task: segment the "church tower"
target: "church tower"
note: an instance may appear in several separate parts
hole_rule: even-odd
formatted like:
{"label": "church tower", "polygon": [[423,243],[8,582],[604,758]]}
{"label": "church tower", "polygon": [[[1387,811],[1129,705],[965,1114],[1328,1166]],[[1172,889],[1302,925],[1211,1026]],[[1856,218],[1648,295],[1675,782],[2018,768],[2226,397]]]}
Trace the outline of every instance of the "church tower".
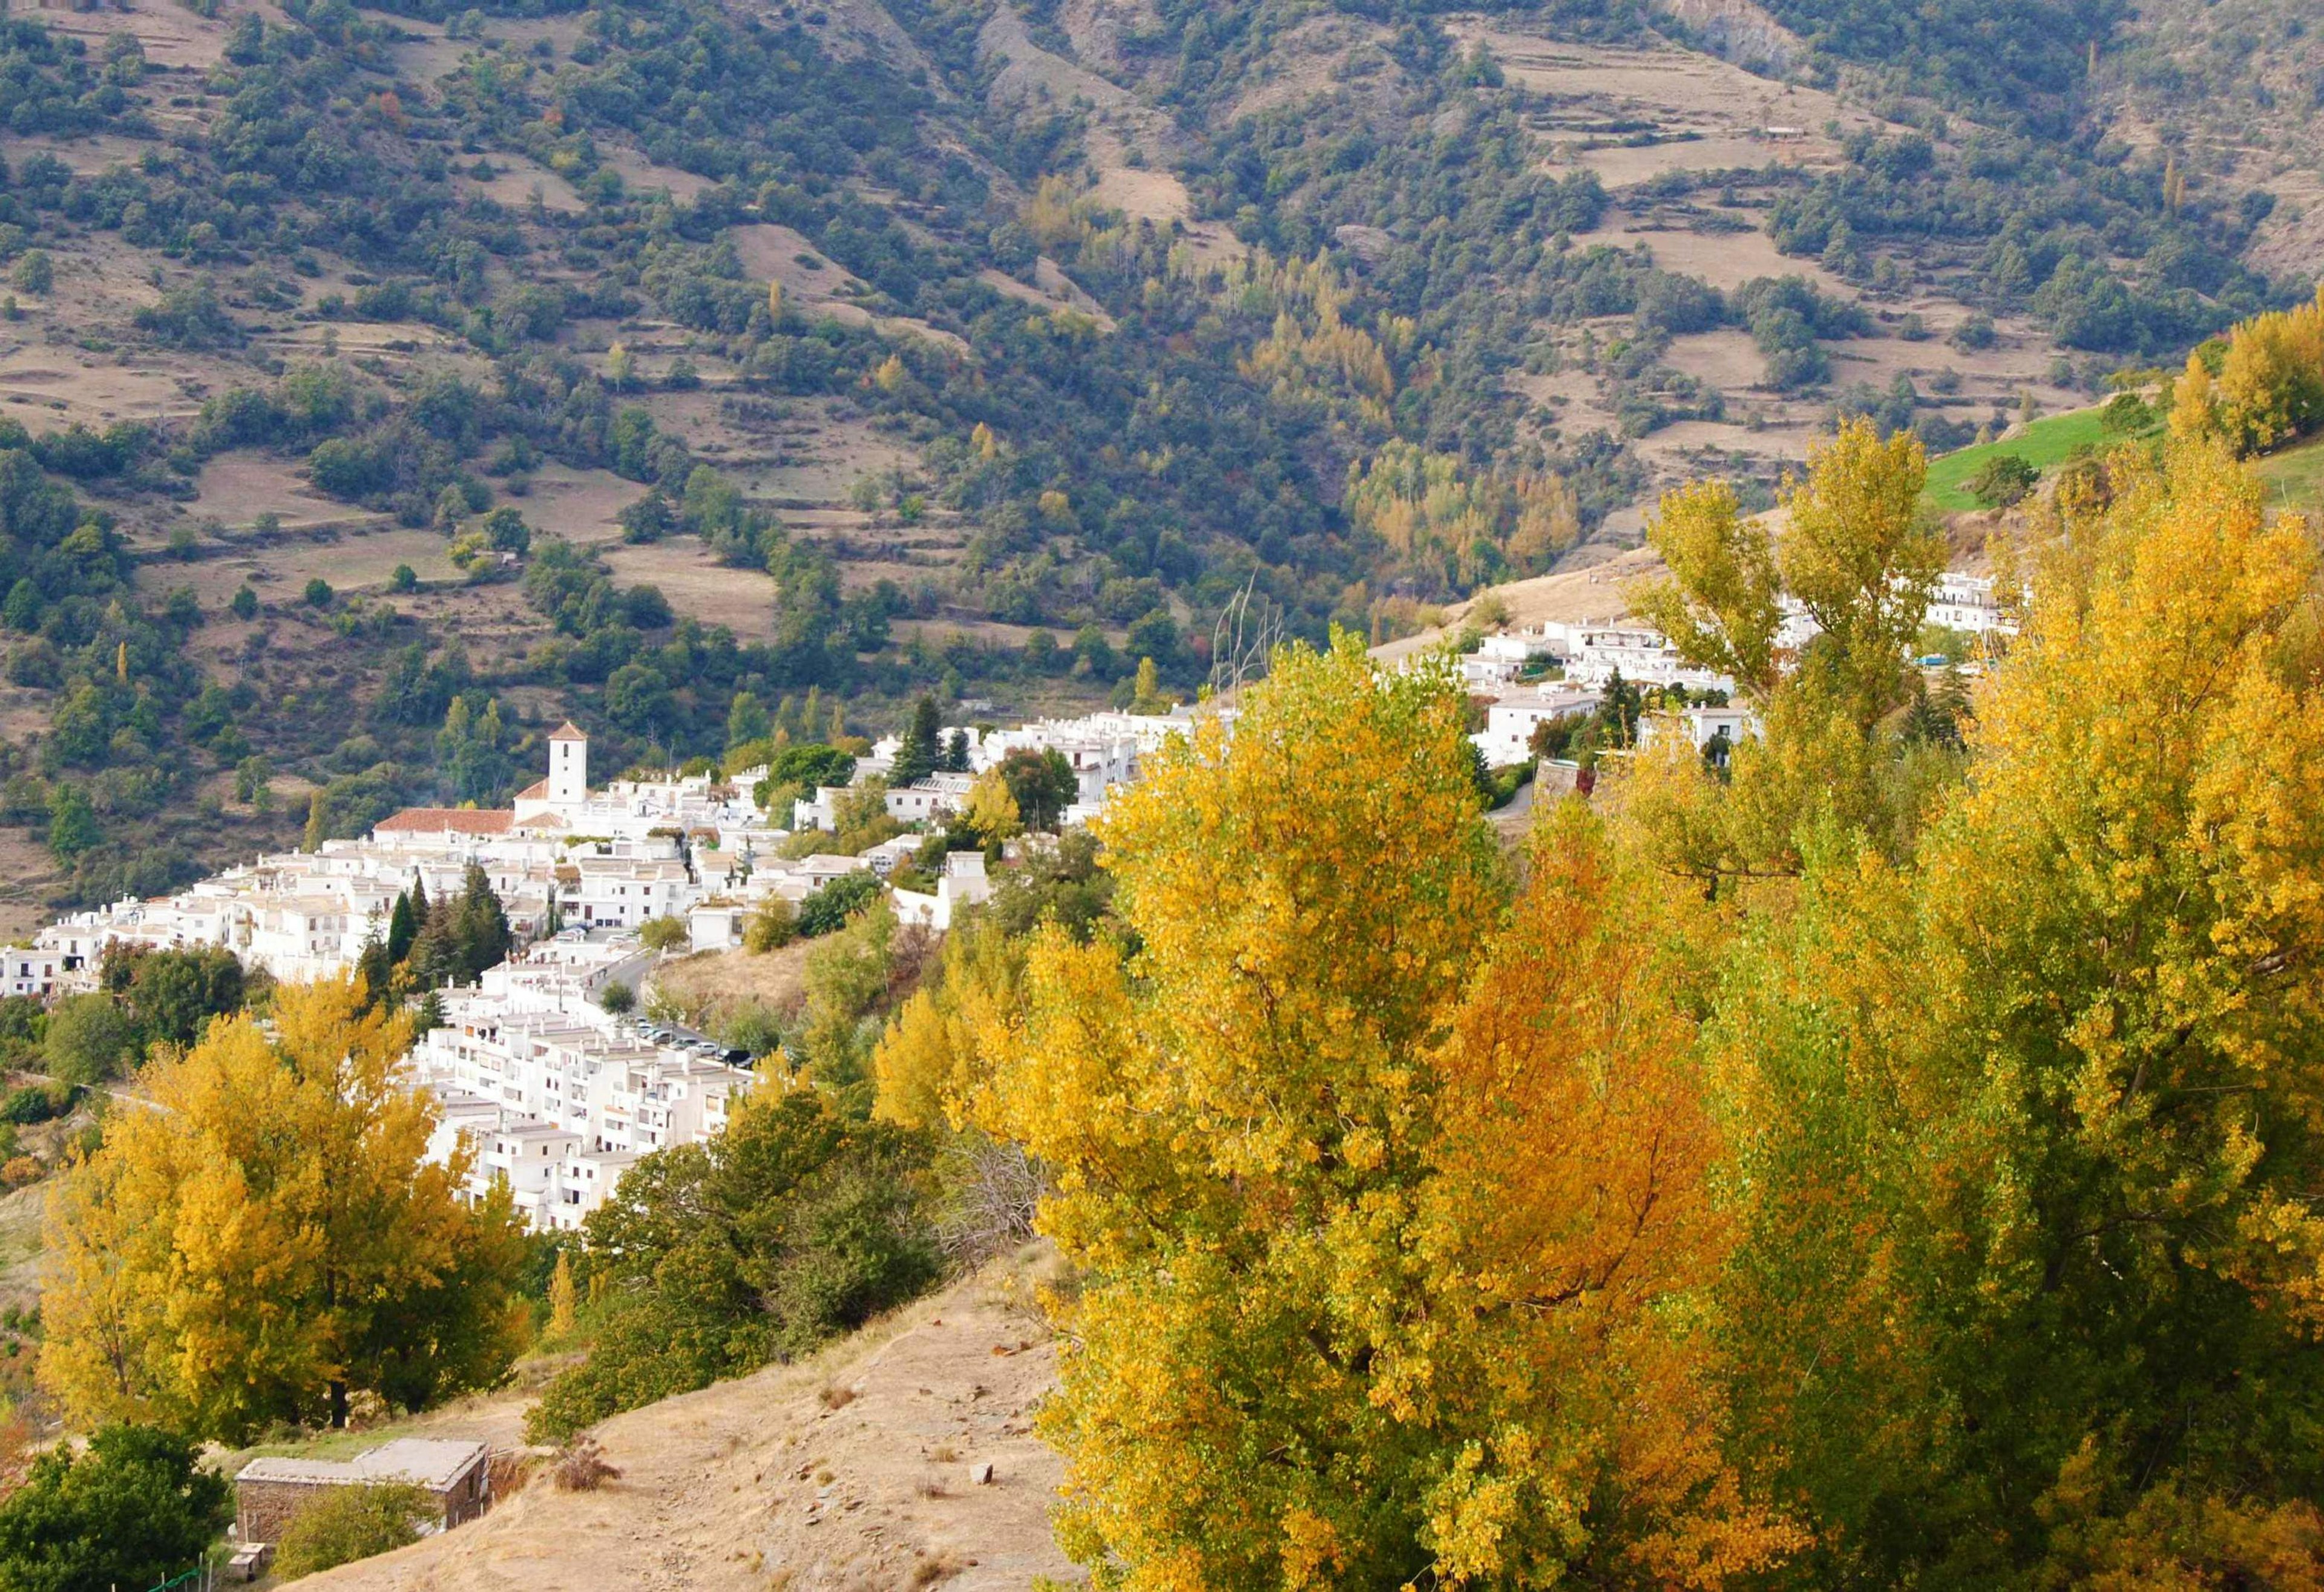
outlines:
{"label": "church tower", "polygon": [[579,807],[587,796],[587,736],[568,720],[549,738],[549,759],[547,798],[554,807]]}

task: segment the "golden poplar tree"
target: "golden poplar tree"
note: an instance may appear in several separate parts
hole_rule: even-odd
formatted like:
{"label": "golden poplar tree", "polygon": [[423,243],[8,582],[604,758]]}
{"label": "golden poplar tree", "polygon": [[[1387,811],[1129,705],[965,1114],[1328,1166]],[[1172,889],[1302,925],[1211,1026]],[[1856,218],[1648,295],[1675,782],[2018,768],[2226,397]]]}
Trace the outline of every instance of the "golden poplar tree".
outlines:
{"label": "golden poplar tree", "polygon": [[410,1022],[365,1007],[358,987],[343,980],[279,991],[270,1035],[247,1016],[217,1023],[189,1053],[160,1058],[143,1075],[152,1107],[113,1113],[98,1151],[60,1180],[49,1205],[42,1379],[78,1422],[150,1421],[234,1442],[278,1420],[345,1422],[353,1394],[372,1393],[395,1407],[414,1408],[499,1380],[522,1342],[523,1310],[512,1294],[523,1242],[504,1191],[471,1208],[457,1192],[470,1164],[465,1146],[445,1165],[425,1160],[435,1109],[401,1074]]}
{"label": "golden poplar tree", "polygon": [[[969,1116],[1037,1155],[1056,1179],[1041,1223],[1083,1270],[1084,1287],[1063,1312],[1070,1346],[1043,1428],[1071,1464],[1059,1540],[1108,1587],[1539,1585],[1568,1569],[1708,1586],[1780,1555],[1790,1528],[1748,1503],[1718,1456],[1718,1392],[1678,1305],[1723,1241],[1701,1191],[1709,1124],[1672,1062],[1686,1022],[1655,982],[1631,1002],[1619,993],[1655,960],[1614,926],[1588,833],[1561,838],[1582,861],[1541,870],[1504,959],[1487,959],[1510,910],[1507,879],[1474,793],[1461,695],[1447,665],[1386,675],[1344,636],[1327,655],[1286,649],[1227,737],[1214,722],[1169,747],[1100,824],[1136,950],[1043,930],[1031,942],[1018,999],[991,1008],[975,1044]],[[1587,987],[1599,1002],[1563,1027],[1558,992]],[[950,1055],[928,1013],[910,1049]],[[1537,1143],[1592,1163],[1538,1165]]]}
{"label": "golden poplar tree", "polygon": [[2112,492],[2033,556],[2036,595],[2025,633],[1978,694],[1969,773],[1912,855],[1892,863],[1834,832],[1810,863],[1794,911],[1768,915],[1734,952],[1713,1027],[1740,1233],[1723,1292],[1740,1450],[1817,1515],[1823,1538],[1800,1585],[2311,1586],[2324,1579],[2324,1520],[2313,1505],[2320,1448],[2304,1415],[2324,1394],[2314,1339],[2324,1325],[2324,1229],[2311,1192],[2324,1182],[2324,629],[2306,526],[2274,520],[2221,444],[2173,444],[2164,463],[2126,453],[2108,462]]}
{"label": "golden poplar tree", "polygon": [[575,1329],[576,1318],[576,1290],[572,1272],[569,1253],[560,1250],[550,1283],[549,1331],[551,1336],[561,1338],[570,1334]]}

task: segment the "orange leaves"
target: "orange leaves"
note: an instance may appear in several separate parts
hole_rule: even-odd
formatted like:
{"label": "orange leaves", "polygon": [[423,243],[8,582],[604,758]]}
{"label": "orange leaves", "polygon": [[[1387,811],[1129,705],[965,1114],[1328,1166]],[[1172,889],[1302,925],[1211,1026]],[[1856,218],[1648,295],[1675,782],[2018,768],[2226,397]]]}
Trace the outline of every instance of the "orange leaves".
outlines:
{"label": "orange leaves", "polygon": [[[1496,1434],[1465,1451],[1434,1496],[1431,1532],[1449,1578],[1526,1578],[1567,1558],[1647,1568],[1666,1585],[1711,1585],[1778,1558],[1804,1540],[1796,1527],[1746,1498],[1720,1447],[1726,1421],[1700,1309],[1732,1237],[1708,1186],[1719,1140],[1690,1054],[1694,1030],[1683,1014],[1689,961],[1673,934],[1674,907],[1654,874],[1619,863],[1594,817],[1570,803],[1545,817],[1535,840],[1534,880],[1440,1052],[1434,1173],[1420,1192],[1412,1244],[1429,1272],[1434,1320],[1457,1323],[1430,1345],[1433,1376],[1419,1377],[1444,1422]],[[1402,1394],[1408,1407],[1424,1407],[1416,1385]]]}
{"label": "orange leaves", "polygon": [[1286,651],[1228,739],[1213,727],[1170,750],[1102,824],[1136,953],[1045,933],[1031,942],[1018,1009],[990,1006],[978,1041],[992,1072],[972,1093],[971,1118],[1041,1156],[1058,1180],[1041,1222],[1082,1269],[1059,1394],[1043,1420],[1072,1466],[1060,1539],[1111,1587],[1397,1586],[1420,1570],[1441,1585],[1544,1585],[1572,1571],[1707,1587],[1782,1556],[1798,1532],[1748,1497],[1719,1451],[1725,1422],[1702,1297],[1729,1240],[1704,1182],[1717,1137],[1688,1060],[1687,958],[1664,886],[1616,854],[1579,806],[1547,825],[1517,916],[1471,788],[1458,693],[1440,671],[1386,676],[1345,641],[1327,656]]}

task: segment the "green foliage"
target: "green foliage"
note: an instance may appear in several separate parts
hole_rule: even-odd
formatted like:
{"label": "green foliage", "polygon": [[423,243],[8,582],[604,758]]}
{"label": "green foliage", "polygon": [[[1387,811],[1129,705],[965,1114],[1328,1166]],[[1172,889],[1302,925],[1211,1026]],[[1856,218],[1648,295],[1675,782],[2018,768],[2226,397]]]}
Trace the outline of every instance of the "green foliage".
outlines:
{"label": "green foliage", "polygon": [[1019,747],[1005,754],[997,768],[1017,806],[1020,822],[1028,832],[1053,832],[1057,828],[1065,809],[1079,799],[1080,783],[1070,763],[1054,747],[1038,752]]}
{"label": "green foliage", "polygon": [[1965,490],[1983,508],[1990,509],[2014,505],[2024,499],[2040,481],[2040,472],[2021,456],[2012,452],[1992,456],[1965,484]]}
{"label": "green foliage", "polygon": [[771,1358],[798,1355],[915,1295],[938,1276],[937,1255],[919,1210],[928,1151],[915,1135],[842,1117],[813,1090],[785,1090],[771,1081],[735,1111],[724,1134],[708,1145],[675,1146],[645,1155],[624,1177],[611,1200],[584,1224],[586,1269],[604,1293],[589,1361],[558,1376],[526,1418],[531,1440],[559,1440],[615,1413],[752,1369]]}
{"label": "green foliage", "polygon": [[194,1567],[227,1519],[230,1486],[220,1474],[196,1465],[196,1449],[184,1440],[148,1427],[110,1424],[94,1433],[85,1455],[67,1444],[34,1459],[23,1484],[0,1505],[0,1587],[8,1592],[117,1592],[117,1587],[148,1587]]}
{"label": "green foliage", "polygon": [[857,911],[881,894],[881,884],[868,870],[842,876],[816,889],[798,910],[795,931],[799,937],[815,938],[838,931]]}
{"label": "green foliage", "polygon": [[109,994],[93,993],[67,997],[56,1003],[48,1018],[43,1051],[46,1068],[55,1078],[69,1085],[88,1086],[118,1077],[134,1066],[142,1051],[137,1026]]}
{"label": "green foliage", "polygon": [[320,1495],[290,1517],[277,1543],[272,1573],[285,1581],[318,1573],[418,1541],[420,1523],[435,1514],[434,1502],[422,1489],[408,1485],[368,1484],[320,1489]]}

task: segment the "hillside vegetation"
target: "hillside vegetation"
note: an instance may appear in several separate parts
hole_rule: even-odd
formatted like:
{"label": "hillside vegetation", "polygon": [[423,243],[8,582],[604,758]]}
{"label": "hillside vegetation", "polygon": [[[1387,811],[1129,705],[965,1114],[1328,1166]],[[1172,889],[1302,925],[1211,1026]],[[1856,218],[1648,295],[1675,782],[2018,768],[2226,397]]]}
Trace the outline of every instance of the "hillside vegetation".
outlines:
{"label": "hillside vegetation", "polygon": [[1772,6],[1222,5],[867,0],[825,8],[671,1],[192,8],[136,7],[12,16],[1,36],[6,502],[0,835],[19,925],[50,904],[154,890],[260,845],[354,833],[401,801],[502,800],[536,762],[540,726],[577,714],[621,761],[715,754],[761,716],[821,736],[835,701],[877,731],[923,687],[1028,713],[1123,695],[1141,658],[1182,694],[1204,676],[1213,620],[1246,588],[1313,640],[1335,621],[1379,640],[1411,629],[1418,607],[1637,538],[1643,503],[1671,480],[1717,469],[1764,499],[1832,419],[1858,414],[1955,446],[2026,402],[2065,408],[2118,363],[2163,358],[2301,284],[2282,230],[2301,198],[2297,117],[2256,114],[2233,151],[2194,135],[2229,75],[2155,66],[2179,14],[2134,16],[2094,0],[1895,9],[1829,0]]}

